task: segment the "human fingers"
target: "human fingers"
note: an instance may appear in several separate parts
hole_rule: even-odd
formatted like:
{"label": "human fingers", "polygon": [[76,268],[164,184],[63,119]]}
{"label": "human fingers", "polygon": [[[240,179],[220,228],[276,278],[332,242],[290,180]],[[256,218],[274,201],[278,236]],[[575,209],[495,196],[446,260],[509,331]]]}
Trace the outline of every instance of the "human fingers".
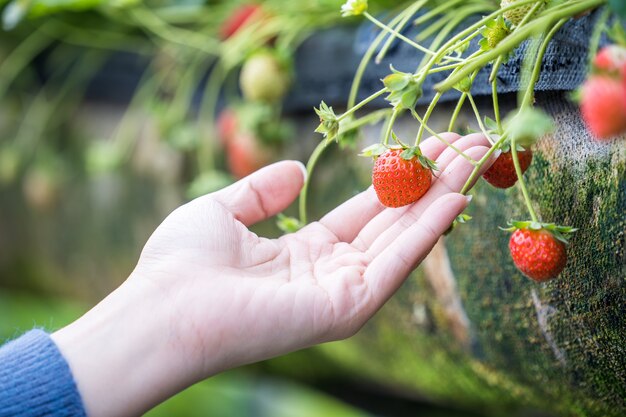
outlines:
{"label": "human fingers", "polygon": [[364,277],[372,295],[374,312],[395,293],[410,273],[427,255],[443,233],[448,229],[456,217],[465,209],[469,202],[466,196],[455,193],[449,193],[441,196],[432,203],[428,207],[417,220],[392,239],[387,246],[375,256],[366,271]]}
{"label": "human fingers", "polygon": [[200,200],[209,198],[220,203],[245,225],[248,226],[273,216],[285,209],[293,202],[298,195],[304,183],[306,171],[302,163],[295,161],[281,161],[262,168],[232,185],[214,193],[199,198]]}

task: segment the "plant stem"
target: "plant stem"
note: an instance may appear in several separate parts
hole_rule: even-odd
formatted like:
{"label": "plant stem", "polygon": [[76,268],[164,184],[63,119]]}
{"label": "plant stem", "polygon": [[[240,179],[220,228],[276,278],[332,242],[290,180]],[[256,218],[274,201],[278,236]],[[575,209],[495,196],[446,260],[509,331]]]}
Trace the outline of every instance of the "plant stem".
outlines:
{"label": "plant stem", "polygon": [[443,93],[437,92],[433,98],[427,109],[419,128],[418,131],[415,142],[415,146],[419,146],[421,142],[422,138],[425,128],[425,126],[429,119],[440,98]]}
{"label": "plant stem", "polygon": [[492,90],[492,95],[494,115],[495,120],[497,126],[498,134],[502,134],[503,130],[502,128],[500,111],[499,106],[499,101],[497,89],[497,74],[500,66],[501,66],[503,58],[504,57],[500,56],[493,65],[492,73],[490,77]]}
{"label": "plant stem", "polygon": [[591,68],[593,60],[597,52],[602,33],[606,28],[606,24],[608,19],[610,15],[610,7],[605,7],[602,12],[602,13],[598,18],[590,38],[588,50],[588,67]]}
{"label": "plant stem", "polygon": [[538,218],[535,212],[530,199],[525,182],[519,161],[516,146],[516,138],[514,134],[511,140],[511,152],[514,165],[516,173],[518,178],[518,182],[526,205],[528,209],[529,213],[531,217],[534,222],[538,222]]}
{"label": "plant stem", "polygon": [[[453,74],[444,81],[435,85],[435,90],[444,92],[450,89],[466,76],[470,74],[477,69],[481,68],[494,59],[509,52],[515,48],[524,40],[546,27],[552,27],[555,22],[563,18],[568,18],[571,16],[599,5],[604,4],[607,0],[585,0],[570,6],[565,6],[555,7],[555,11],[542,16],[519,28],[510,35],[502,40],[494,49],[487,51],[479,57],[469,62],[455,74]],[[523,0],[514,4],[520,6]]]}
{"label": "plant stem", "polygon": [[[402,12],[399,16],[402,16],[400,20],[395,27],[395,31],[401,31],[413,15],[430,0],[421,0],[414,3]],[[388,51],[392,44],[396,36],[392,34],[388,36],[388,37],[385,43],[380,51],[375,58],[375,62],[378,64],[380,63]],[[390,24],[390,28],[394,26],[393,24]]]}
{"label": "plant stem", "polygon": [[467,93],[462,93],[459,99],[451,117],[450,120],[448,128],[449,133],[454,131],[454,126],[455,124],[461,109],[467,96]]}
{"label": "plant stem", "polygon": [[345,112],[341,116],[337,117],[337,121],[340,121],[351,115],[361,108],[382,95],[388,92],[387,88],[382,88],[382,89],[371,95],[366,98]]}
{"label": "plant stem", "polygon": [[424,126],[426,130],[443,143],[445,144],[465,159],[469,161],[472,165],[476,165],[478,163],[475,160],[445,139],[432,129],[424,123],[417,113],[413,109],[412,114],[418,121],[418,122]]}
{"label": "plant stem", "polygon": [[392,129],[397,117],[399,114],[399,110],[396,108],[394,108],[388,123],[387,124],[384,137],[383,140],[383,145],[388,146],[390,136],[391,136]]}
{"label": "plant stem", "polygon": [[32,33],[14,49],[4,59],[0,64],[0,98],[3,97],[9,86],[25,67],[43,50],[54,41],[45,35],[47,33],[57,33],[58,27],[54,26],[49,22],[45,23]]}
{"label": "plant stem", "polygon": [[480,113],[475,102],[471,93],[468,93],[468,98],[478,123],[480,129],[490,143],[493,144],[493,141],[490,135],[484,125],[483,121],[481,120]]}
{"label": "plant stem", "polygon": [[464,185],[460,193],[465,195],[469,190],[471,188],[471,184],[475,181],[478,175],[480,170],[484,164],[491,156],[496,150],[500,148],[501,144],[506,140],[508,136],[507,132],[505,132],[496,143],[494,143],[484,156],[480,159],[472,172],[470,176]]}
{"label": "plant stem", "polygon": [[[403,35],[379,21],[367,12],[364,12],[363,15],[369,20],[381,29],[386,31],[393,35],[402,40],[411,46],[421,51],[426,54],[431,55],[435,55],[435,52],[427,48],[420,45]],[[450,58],[454,60],[459,60],[454,58]]]}
{"label": "plant stem", "polygon": [[191,47],[210,55],[220,55],[219,44],[216,39],[203,35],[198,32],[191,31],[171,26],[166,22],[162,20],[148,8],[142,7],[139,7],[127,10],[133,18],[148,31],[167,41],[187,47]]}
{"label": "plant stem", "polygon": [[[387,33],[383,31],[377,35],[377,36],[368,48],[360,62],[352,82],[351,88],[347,103],[347,108],[349,109],[355,105],[362,77],[377,48],[387,35]],[[397,15],[390,23],[390,25],[394,25],[401,19],[401,15]]]}
{"label": "plant stem", "polygon": [[540,75],[544,55],[550,42],[554,35],[568,20],[564,18],[557,22],[546,35],[537,53],[536,60],[529,82],[528,86],[520,107],[521,108],[532,105],[534,100],[534,88]]}
{"label": "plant stem", "polygon": [[322,140],[317,146],[314,150],[309,159],[306,166],[307,172],[307,177],[303,185],[299,198],[299,219],[302,225],[307,224],[307,196],[312,173],[320,157],[325,149],[331,142],[324,140]]}

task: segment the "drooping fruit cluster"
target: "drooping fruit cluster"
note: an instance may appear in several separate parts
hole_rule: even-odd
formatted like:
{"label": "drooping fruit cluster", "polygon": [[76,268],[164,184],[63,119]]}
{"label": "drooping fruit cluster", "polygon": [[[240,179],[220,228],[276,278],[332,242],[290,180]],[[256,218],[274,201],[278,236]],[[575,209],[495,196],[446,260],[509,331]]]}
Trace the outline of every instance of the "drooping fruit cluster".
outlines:
{"label": "drooping fruit cluster", "polygon": [[[502,153],[489,169],[483,174],[483,178],[494,187],[504,189],[512,187],[517,182],[518,178],[515,169],[512,154],[510,150]],[[521,170],[523,174],[530,165],[532,161],[533,154],[531,150],[527,149],[528,150],[518,151],[517,153]]]}
{"label": "drooping fruit cluster", "polygon": [[600,50],[594,59],[592,72],[580,89],[580,108],[582,117],[593,136],[601,141],[626,132],[626,48],[618,45],[609,45]]}
{"label": "drooping fruit cluster", "polygon": [[380,202],[387,207],[399,207],[412,204],[424,195],[431,186],[433,163],[425,159],[417,147],[408,149],[389,149],[376,158],[372,173],[372,181],[374,189]]}
{"label": "drooping fruit cluster", "polygon": [[567,235],[576,230],[572,228],[530,221],[523,222],[511,222],[511,228],[505,230],[513,231],[509,241],[509,249],[515,265],[524,275],[538,282],[543,282],[557,277],[565,267],[567,262],[567,253],[566,249]]}

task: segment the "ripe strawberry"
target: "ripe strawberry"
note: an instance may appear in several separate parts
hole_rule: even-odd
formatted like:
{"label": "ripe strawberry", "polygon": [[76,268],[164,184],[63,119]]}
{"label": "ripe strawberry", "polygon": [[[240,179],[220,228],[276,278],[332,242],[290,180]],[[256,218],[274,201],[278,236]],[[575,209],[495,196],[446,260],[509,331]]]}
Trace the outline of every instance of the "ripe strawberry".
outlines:
{"label": "ripe strawberry", "polygon": [[261,6],[254,4],[246,4],[240,6],[224,21],[219,30],[221,39],[227,39],[234,35],[240,29],[254,18],[259,16],[262,12]]}
{"label": "ripe strawberry", "polygon": [[259,141],[253,134],[243,132],[239,132],[231,138],[231,140],[226,144],[227,164],[230,172],[237,178],[242,178],[250,174],[268,164],[271,159],[271,154]]}
{"label": "ripe strawberry", "polygon": [[564,268],[567,262],[566,245],[568,235],[577,230],[567,226],[558,226],[552,223],[541,223],[530,221],[513,221],[510,228],[503,230],[514,231],[509,241],[509,249],[513,260],[517,268],[526,276],[538,282],[542,282],[557,277]]}
{"label": "ripe strawberry", "polygon": [[596,70],[600,72],[604,72],[616,75],[622,74],[623,69],[626,62],[626,48],[618,45],[607,45],[598,52],[594,58],[593,64]]}
{"label": "ripe strawberry", "polygon": [[582,117],[591,133],[598,139],[607,139],[626,131],[626,97],[621,80],[605,75],[593,75],[586,80],[581,89],[581,99],[580,106]]}
{"label": "ripe strawberry", "polygon": [[236,134],[238,130],[238,126],[237,115],[235,111],[231,108],[225,108],[219,115],[217,119],[217,124],[218,136],[223,146],[229,143]]}
{"label": "ripe strawberry", "polygon": [[245,61],[240,74],[240,86],[243,94],[246,99],[254,101],[275,102],[280,100],[284,97],[288,90],[290,85],[290,74],[285,63],[280,60],[275,54],[267,50],[263,50],[253,55]]}
{"label": "ripe strawberry", "polygon": [[[512,154],[509,150],[508,152],[503,152],[489,169],[483,174],[483,178],[494,187],[504,189],[512,187],[518,181],[513,161]],[[527,150],[517,152],[518,157],[522,173],[526,172],[532,161],[533,153],[529,148]]]}
{"label": "ripe strawberry", "polygon": [[512,235],[509,242],[509,247],[512,258],[517,268],[526,276],[538,282],[542,282],[556,277],[565,267],[567,260],[566,249],[564,243],[559,241],[550,233],[544,230],[538,230],[518,229]]}
{"label": "ripe strawberry", "polygon": [[[529,3],[516,8],[509,10],[502,15],[513,24],[515,25],[519,24],[534,5],[533,3]],[[501,0],[500,7],[503,8],[510,6],[519,1],[520,0]],[[545,5],[545,0],[538,0],[537,2],[544,3],[535,13],[537,13],[541,11]]]}
{"label": "ripe strawberry", "polygon": [[380,202],[387,207],[401,207],[415,202],[427,192],[431,184],[433,163],[422,156],[418,148],[408,149],[389,149],[376,158],[372,174],[372,182],[376,193]]}

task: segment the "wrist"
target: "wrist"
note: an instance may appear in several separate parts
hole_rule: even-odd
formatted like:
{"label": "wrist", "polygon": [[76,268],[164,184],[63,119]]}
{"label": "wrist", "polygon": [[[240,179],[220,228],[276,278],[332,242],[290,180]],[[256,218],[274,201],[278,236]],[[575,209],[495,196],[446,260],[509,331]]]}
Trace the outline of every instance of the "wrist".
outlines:
{"label": "wrist", "polygon": [[52,338],[69,364],[88,415],[93,416],[107,415],[112,416],[139,415],[182,389],[188,384],[181,364],[177,362],[168,328],[171,322],[167,316],[167,308],[159,304],[158,294],[135,280],[130,279],[84,315],[66,327],[52,334]]}

